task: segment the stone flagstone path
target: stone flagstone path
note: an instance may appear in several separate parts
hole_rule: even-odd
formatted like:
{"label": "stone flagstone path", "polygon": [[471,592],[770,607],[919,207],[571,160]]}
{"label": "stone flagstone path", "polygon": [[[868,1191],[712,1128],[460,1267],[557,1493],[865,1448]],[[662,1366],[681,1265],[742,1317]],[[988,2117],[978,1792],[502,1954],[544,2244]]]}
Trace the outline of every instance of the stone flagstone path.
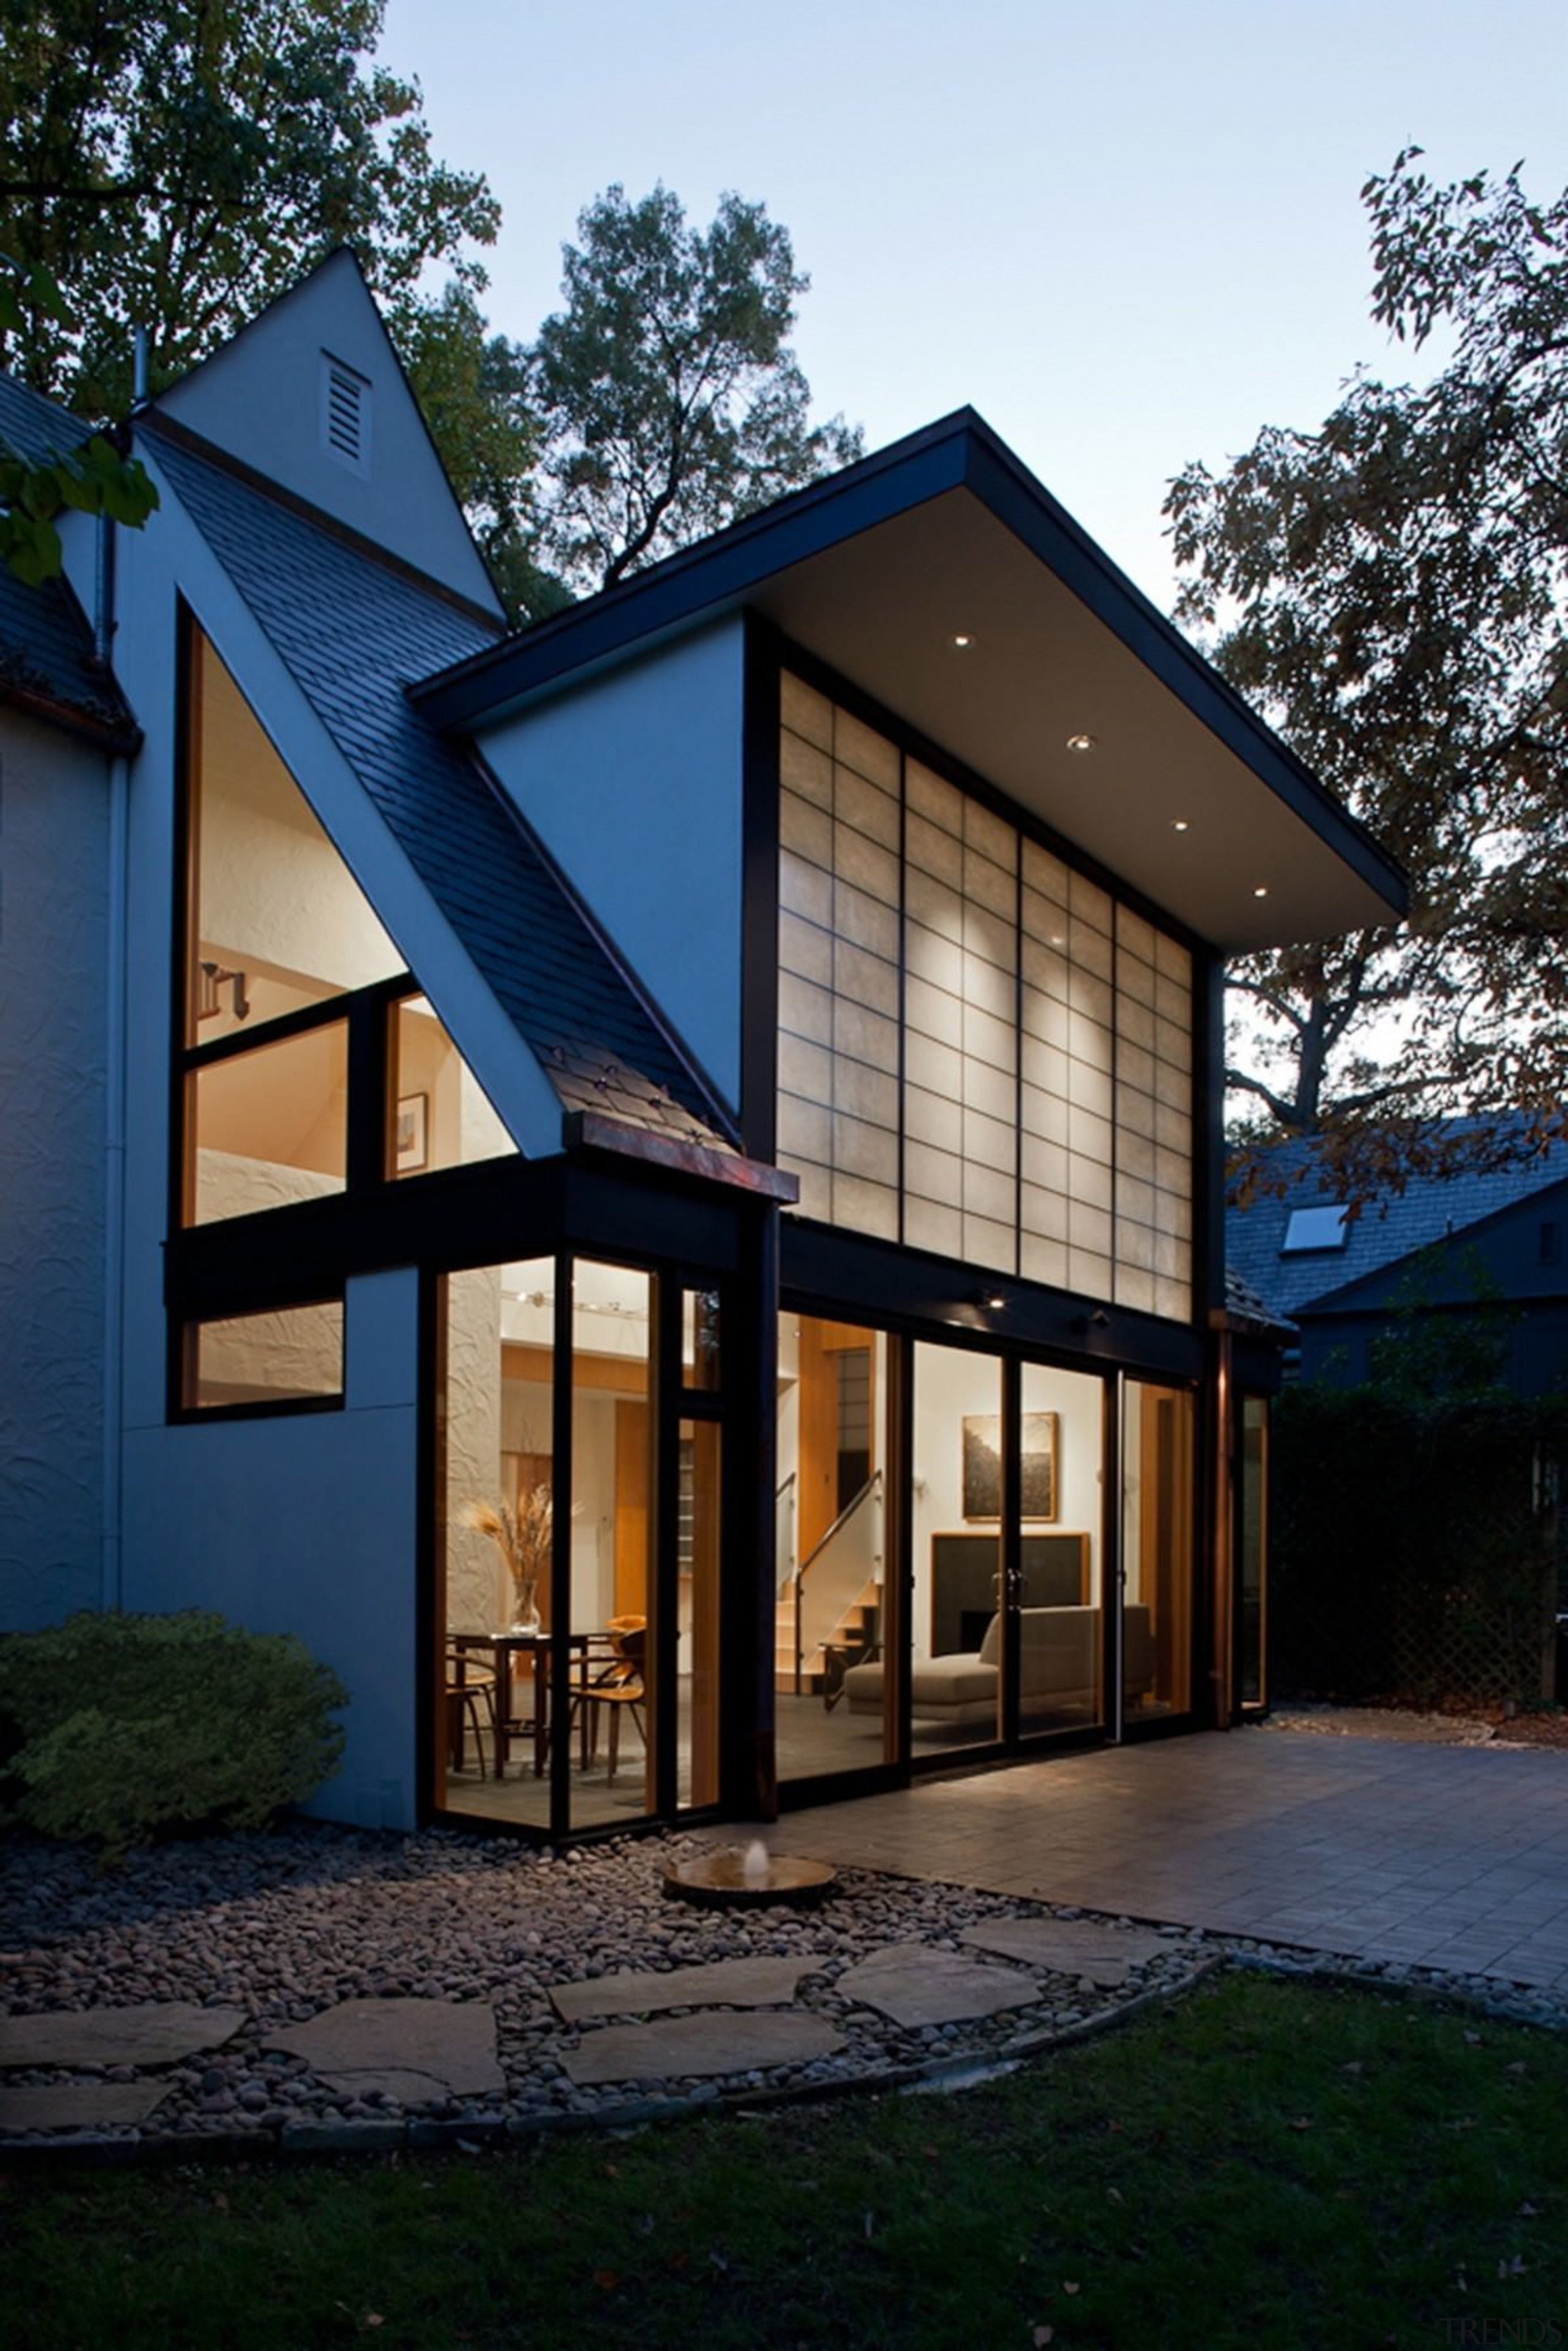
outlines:
{"label": "stone flagstone path", "polygon": [[843,2047],[843,2036],[820,2017],[791,2012],[729,2011],[673,2016],[654,2022],[605,2026],[585,2036],[578,2048],[561,2058],[568,2077],[578,2085],[752,2074],[780,2065],[808,2064],[826,2059]]}
{"label": "stone flagstone path", "polygon": [[655,1973],[624,1972],[550,1986],[549,1998],[559,2017],[568,2022],[645,2015],[663,2011],[701,2007],[762,2008],[781,2006],[793,2000],[800,1980],[821,1965],[817,1958],[780,1959],[767,1958],[730,1960]]}
{"label": "stone flagstone path", "polygon": [[244,2011],[232,2008],[205,2008],[188,2002],[170,2002],[0,2018],[0,2067],[20,2068],[168,2065],[227,2041],[246,2021]]}
{"label": "stone flagstone path", "polygon": [[145,2122],[169,2094],[172,2085],[167,2081],[154,2080],[127,2084],[94,2082],[0,2090],[0,2133],[44,2131],[94,2132],[135,2127]]}
{"label": "stone flagstone path", "polygon": [[505,2092],[507,2081],[497,2058],[495,2013],[489,2001],[450,2002],[412,1998],[345,2001],[306,2022],[273,2030],[263,2045],[308,2060],[313,2072],[331,2087],[361,2099],[372,2092],[413,2106],[456,2096]]}
{"label": "stone flagstone path", "polygon": [[1147,1964],[1167,1947],[1167,1938],[1154,1929],[1133,1927],[1118,1928],[1101,1919],[1001,1919],[965,1930],[958,1938],[967,1946],[1000,1955],[1035,1968],[1076,1977],[1083,1983],[1107,1989],[1122,1988],[1134,1970]]}
{"label": "stone flagstone path", "polygon": [[973,2021],[1040,2001],[1040,1986],[1013,1969],[967,1959],[959,1954],[918,1944],[902,1944],[875,1952],[840,1978],[836,1989],[841,1998],[868,2004],[905,2028],[932,2027]]}

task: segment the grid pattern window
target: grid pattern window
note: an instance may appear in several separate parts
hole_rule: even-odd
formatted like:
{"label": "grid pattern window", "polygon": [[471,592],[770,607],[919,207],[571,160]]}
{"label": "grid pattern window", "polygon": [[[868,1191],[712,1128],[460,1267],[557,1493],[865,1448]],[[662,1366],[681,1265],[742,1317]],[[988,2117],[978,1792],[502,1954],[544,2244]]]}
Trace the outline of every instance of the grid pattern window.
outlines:
{"label": "grid pattern window", "polygon": [[1118,1302],[1173,1316],[1186,1312],[1191,1283],[1192,1055],[1191,964],[1187,951],[1123,906],[1116,917],[1117,1051],[1116,1056],[1115,1299]]}
{"label": "grid pattern window", "polygon": [[1188,952],[978,801],[788,672],[782,679],[778,1157],[801,1182],[801,1215],[1178,1320],[1191,1306],[1192,977]]}

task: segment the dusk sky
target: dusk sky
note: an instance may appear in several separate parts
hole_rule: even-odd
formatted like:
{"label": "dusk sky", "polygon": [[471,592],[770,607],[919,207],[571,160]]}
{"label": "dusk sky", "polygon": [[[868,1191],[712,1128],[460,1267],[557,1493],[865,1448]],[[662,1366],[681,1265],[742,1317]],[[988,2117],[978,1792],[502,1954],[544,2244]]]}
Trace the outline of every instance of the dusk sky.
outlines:
{"label": "dusk sky", "polygon": [[559,248],[584,202],[616,179],[635,197],[662,178],[705,225],[723,189],[764,201],[812,278],[795,342],[821,415],[841,409],[876,447],[966,402],[975,405],[1156,601],[1168,606],[1174,577],[1159,517],[1166,480],[1195,455],[1218,467],[1267,423],[1317,424],[1355,362],[1393,376],[1412,364],[1371,322],[1362,181],[1416,141],[1436,178],[1524,162],[1526,186],[1546,200],[1568,180],[1568,12],[1559,1],[1318,0],[1312,6],[1239,0],[1066,7],[1057,1],[800,0],[787,10],[702,0],[584,0],[562,12],[497,0],[391,0],[381,61],[422,81],[437,154],[486,172],[506,213],[486,300],[494,326],[524,340],[559,301]]}

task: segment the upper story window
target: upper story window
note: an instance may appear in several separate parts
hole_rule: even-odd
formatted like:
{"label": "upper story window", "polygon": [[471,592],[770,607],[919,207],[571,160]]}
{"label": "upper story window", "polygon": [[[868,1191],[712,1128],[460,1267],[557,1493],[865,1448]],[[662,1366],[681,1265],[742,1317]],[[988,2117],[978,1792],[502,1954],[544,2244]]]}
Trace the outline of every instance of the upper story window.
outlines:
{"label": "upper story window", "polygon": [[[190,632],[182,1058],[183,1131],[179,1221],[191,1225],[318,1197],[361,1180],[378,1181],[497,1155],[515,1146],[349,870],[211,643],[193,624]],[[350,1094],[355,1085],[381,1093],[380,1112],[352,1126],[371,1144],[351,1165]]]}
{"label": "upper story window", "polygon": [[1191,959],[1184,947],[975,799],[796,677],[782,678],[778,1159],[801,1180],[800,1214],[1184,1321],[1191,1315],[1192,1050]]}

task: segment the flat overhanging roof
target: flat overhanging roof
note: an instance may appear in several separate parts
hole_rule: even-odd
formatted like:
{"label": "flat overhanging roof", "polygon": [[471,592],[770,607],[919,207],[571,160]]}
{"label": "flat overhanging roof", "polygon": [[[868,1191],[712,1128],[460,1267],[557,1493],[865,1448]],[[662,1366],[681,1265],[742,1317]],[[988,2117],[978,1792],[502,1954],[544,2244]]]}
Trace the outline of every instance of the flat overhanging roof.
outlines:
{"label": "flat overhanging roof", "polygon": [[[1396,919],[1407,903],[1398,867],[970,411],[964,411],[417,686],[414,696],[437,725],[473,733],[674,635],[728,614],[754,611],[1202,938],[1227,952],[1308,941]],[[1092,737],[1088,752],[1067,747],[1073,736]]]}

